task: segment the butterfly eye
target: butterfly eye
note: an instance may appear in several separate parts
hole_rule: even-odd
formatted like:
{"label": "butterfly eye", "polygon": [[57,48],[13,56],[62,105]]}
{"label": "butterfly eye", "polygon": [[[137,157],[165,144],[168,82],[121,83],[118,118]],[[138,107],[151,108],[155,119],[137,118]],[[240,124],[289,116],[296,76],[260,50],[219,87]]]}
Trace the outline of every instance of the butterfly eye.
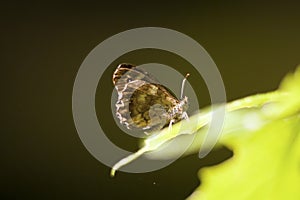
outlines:
{"label": "butterfly eye", "polygon": [[127,79],[127,83],[131,82],[132,80],[133,79],[129,78]]}

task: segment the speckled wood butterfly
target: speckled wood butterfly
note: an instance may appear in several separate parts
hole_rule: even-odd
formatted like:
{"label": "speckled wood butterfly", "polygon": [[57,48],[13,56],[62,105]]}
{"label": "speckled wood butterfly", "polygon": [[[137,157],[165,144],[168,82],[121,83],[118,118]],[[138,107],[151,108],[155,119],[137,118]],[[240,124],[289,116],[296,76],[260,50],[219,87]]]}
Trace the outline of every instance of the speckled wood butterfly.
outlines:
{"label": "speckled wood butterfly", "polygon": [[169,126],[183,119],[187,119],[188,117],[186,111],[188,107],[188,98],[183,95],[183,89],[188,73],[186,77],[182,82],[181,94],[181,98],[178,100],[170,90],[162,85],[150,74],[144,70],[131,64],[120,64],[114,72],[113,75],[112,80],[118,93],[118,99],[116,103],[116,115],[121,124],[125,125],[129,129],[135,129],[142,130],[147,133],[155,130],[159,130],[169,125]]}

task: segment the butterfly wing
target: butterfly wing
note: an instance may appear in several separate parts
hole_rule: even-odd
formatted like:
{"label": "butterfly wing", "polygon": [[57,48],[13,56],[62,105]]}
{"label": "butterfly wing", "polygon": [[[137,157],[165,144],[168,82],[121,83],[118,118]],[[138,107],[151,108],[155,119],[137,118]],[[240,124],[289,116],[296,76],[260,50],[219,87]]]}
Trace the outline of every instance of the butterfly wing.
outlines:
{"label": "butterfly wing", "polygon": [[135,80],[139,80],[144,81],[150,83],[159,83],[159,81],[153,76],[144,70],[140,68],[138,68],[134,65],[125,63],[119,65],[113,74],[113,76],[112,80],[114,84],[118,91],[123,89],[123,88],[126,84]]}
{"label": "butterfly wing", "polygon": [[160,129],[169,124],[170,120],[168,112],[179,102],[175,96],[166,88],[158,82],[155,78],[145,71],[130,64],[120,64],[113,74],[113,82],[118,92],[118,100],[116,104],[116,114],[121,123],[125,125],[129,129],[142,129],[146,131],[151,131]]}

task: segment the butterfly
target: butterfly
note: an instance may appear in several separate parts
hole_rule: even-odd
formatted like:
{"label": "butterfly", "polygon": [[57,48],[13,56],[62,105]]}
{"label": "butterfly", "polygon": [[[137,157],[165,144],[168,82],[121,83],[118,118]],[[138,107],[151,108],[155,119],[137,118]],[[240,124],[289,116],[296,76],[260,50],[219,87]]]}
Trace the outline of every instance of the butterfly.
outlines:
{"label": "butterfly", "polygon": [[184,119],[188,119],[188,116],[186,112],[188,108],[188,98],[183,95],[183,90],[186,79],[189,75],[188,73],[182,82],[181,94],[181,98],[177,99],[175,95],[166,87],[159,83],[159,82],[156,78],[146,71],[131,64],[124,63],[119,65],[113,73],[112,80],[118,94],[118,99],[115,105],[116,107],[116,115],[121,124],[125,125],[129,129],[142,130],[146,133],[161,129],[167,126],[171,127],[172,124]]}

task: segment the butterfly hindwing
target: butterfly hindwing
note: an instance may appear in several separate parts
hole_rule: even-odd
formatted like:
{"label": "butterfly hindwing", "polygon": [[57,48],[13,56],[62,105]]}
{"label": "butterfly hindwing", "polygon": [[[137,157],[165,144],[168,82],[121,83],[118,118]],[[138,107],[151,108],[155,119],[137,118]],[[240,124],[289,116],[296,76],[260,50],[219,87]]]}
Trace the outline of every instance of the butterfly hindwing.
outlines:
{"label": "butterfly hindwing", "polygon": [[118,100],[116,104],[116,114],[121,123],[125,125],[129,129],[141,129],[147,131],[151,131],[160,129],[169,124],[171,119],[170,112],[180,102],[170,91],[158,82],[155,78],[145,71],[130,64],[120,64],[115,71],[113,75],[113,81],[118,93]]}

